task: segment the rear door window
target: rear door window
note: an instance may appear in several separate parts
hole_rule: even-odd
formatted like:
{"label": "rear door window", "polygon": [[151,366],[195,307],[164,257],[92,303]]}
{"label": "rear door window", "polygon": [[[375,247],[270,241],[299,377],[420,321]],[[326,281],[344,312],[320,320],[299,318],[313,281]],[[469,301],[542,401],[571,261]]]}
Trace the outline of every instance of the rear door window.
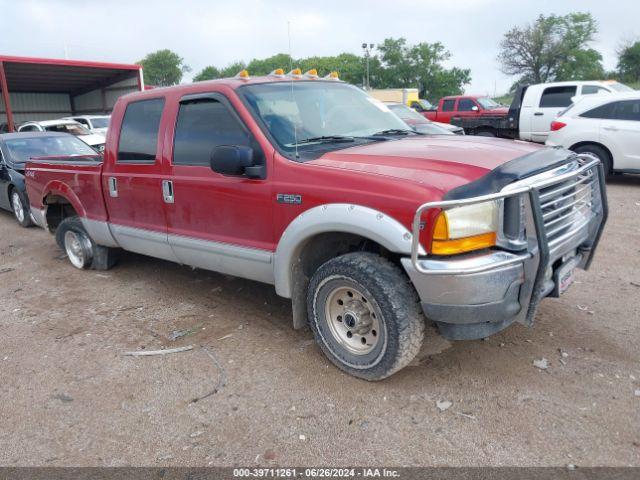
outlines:
{"label": "rear door window", "polygon": [[444,100],[443,103],[442,110],[445,111],[454,111],[455,99],[447,99],[449,100]]}
{"label": "rear door window", "polygon": [[628,121],[640,121],[640,100],[630,100],[628,101],[620,101],[615,103],[614,119]]}
{"label": "rear door window", "polygon": [[190,165],[209,166],[211,155],[215,147],[222,145],[233,145],[250,146],[250,136],[232,111],[223,103],[215,99],[208,99],[182,103],[179,110],[174,141],[173,161],[174,165]]}
{"label": "rear door window", "polygon": [[581,91],[583,95],[595,94],[602,93],[608,93],[610,92],[606,89],[602,87],[594,85],[585,85],[581,87]]}
{"label": "rear door window", "polygon": [[156,158],[160,122],[165,100],[162,98],[133,102],[127,105],[121,128],[118,149],[117,161],[125,163],[154,163]]}
{"label": "rear door window", "polygon": [[576,95],[576,86],[559,86],[557,87],[549,87],[544,90],[540,102],[539,107],[544,108],[567,107],[572,103],[571,98]]}
{"label": "rear door window", "polygon": [[587,111],[581,114],[580,116],[585,118],[600,119],[613,119],[614,115],[615,107],[617,102],[613,102],[611,103],[605,104],[595,108]]}

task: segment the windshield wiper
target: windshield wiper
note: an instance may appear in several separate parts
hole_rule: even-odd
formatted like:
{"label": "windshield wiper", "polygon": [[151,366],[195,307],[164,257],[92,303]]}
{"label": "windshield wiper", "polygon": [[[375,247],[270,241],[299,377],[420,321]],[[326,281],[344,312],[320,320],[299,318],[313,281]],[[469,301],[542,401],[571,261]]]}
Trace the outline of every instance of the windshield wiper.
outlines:
{"label": "windshield wiper", "polygon": [[379,132],[374,133],[372,136],[377,136],[396,135],[407,135],[411,133],[416,133],[412,130],[400,129],[386,129],[388,130],[383,130]]}
{"label": "windshield wiper", "polygon": [[345,143],[354,141],[354,137],[350,136],[334,135],[328,136],[322,136],[312,137],[300,140],[297,141],[297,145],[303,144],[314,143]]}

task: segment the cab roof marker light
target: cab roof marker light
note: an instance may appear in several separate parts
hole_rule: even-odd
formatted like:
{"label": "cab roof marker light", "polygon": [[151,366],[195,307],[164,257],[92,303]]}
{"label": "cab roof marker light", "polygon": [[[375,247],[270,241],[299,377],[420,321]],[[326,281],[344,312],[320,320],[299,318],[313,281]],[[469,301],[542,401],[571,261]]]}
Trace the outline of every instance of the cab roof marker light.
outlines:
{"label": "cab roof marker light", "polygon": [[296,78],[300,78],[302,76],[302,72],[300,68],[294,68],[296,69],[292,69],[288,74],[288,76]]}
{"label": "cab roof marker light", "polygon": [[311,69],[306,72],[305,71],[305,76],[311,78],[318,78],[318,74],[316,69]]}
{"label": "cab roof marker light", "polygon": [[249,80],[250,78],[248,70],[244,69],[242,70],[236,74],[235,78],[238,79],[245,80]]}
{"label": "cab roof marker light", "polygon": [[270,76],[283,77],[285,76],[285,73],[283,69],[282,68],[278,68],[274,70],[269,74]]}
{"label": "cab roof marker light", "polygon": [[334,71],[332,71],[324,77],[323,77],[324,79],[333,80],[339,80],[339,77],[338,72]]}

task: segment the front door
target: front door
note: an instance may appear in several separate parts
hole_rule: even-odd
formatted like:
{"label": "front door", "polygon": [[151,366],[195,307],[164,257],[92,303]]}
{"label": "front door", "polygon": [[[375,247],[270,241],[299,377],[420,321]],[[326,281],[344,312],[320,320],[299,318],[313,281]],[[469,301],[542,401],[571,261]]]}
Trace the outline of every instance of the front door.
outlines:
{"label": "front door", "polygon": [[163,204],[162,177],[163,169],[159,131],[165,103],[165,98],[153,98],[129,103],[126,108],[118,140],[117,151],[112,148],[105,153],[105,164],[102,181],[112,234],[120,246],[124,249],[173,261],[177,260],[168,242],[166,218]]}
{"label": "front door", "polygon": [[168,178],[172,181],[172,201],[166,205],[169,241],[180,262],[193,266],[267,282],[271,281],[272,271],[271,258],[274,247],[271,188],[266,179],[250,179],[244,176],[225,176],[210,169],[211,154],[218,145],[250,146],[259,162],[266,162],[273,154],[263,151],[226,97],[216,92],[183,97],[178,107],[173,145],[169,145],[171,165]]}
{"label": "front door", "polygon": [[545,142],[550,131],[550,124],[562,111],[572,103],[572,99],[576,94],[576,86],[555,86],[555,87],[546,87],[542,93],[538,106],[533,105],[533,116],[531,122],[531,140],[537,142]]}

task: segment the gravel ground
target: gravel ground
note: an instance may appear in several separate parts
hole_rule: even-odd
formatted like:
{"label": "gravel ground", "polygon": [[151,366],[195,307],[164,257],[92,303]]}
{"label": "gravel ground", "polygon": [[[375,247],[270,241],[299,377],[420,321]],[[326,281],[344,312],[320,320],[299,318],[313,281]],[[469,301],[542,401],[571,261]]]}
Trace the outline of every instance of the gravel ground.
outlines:
{"label": "gravel ground", "polygon": [[[292,331],[290,305],[268,286],[126,253],[117,267],[108,272],[78,271],[67,262],[48,233],[38,229],[20,229],[8,213],[0,213],[0,464],[5,466],[240,465],[457,465],[640,465],[640,314],[640,177],[623,177],[609,183],[611,217],[591,271],[578,273],[576,284],[561,298],[543,301],[533,330],[517,324],[485,341],[448,343],[432,332],[415,364],[383,382],[369,383],[346,376],[328,363],[313,342],[309,331]],[[153,357],[123,356],[129,350],[182,347],[193,344],[193,351]],[[534,360],[548,359],[546,371],[534,366]],[[188,334],[172,340],[175,331]]]}

